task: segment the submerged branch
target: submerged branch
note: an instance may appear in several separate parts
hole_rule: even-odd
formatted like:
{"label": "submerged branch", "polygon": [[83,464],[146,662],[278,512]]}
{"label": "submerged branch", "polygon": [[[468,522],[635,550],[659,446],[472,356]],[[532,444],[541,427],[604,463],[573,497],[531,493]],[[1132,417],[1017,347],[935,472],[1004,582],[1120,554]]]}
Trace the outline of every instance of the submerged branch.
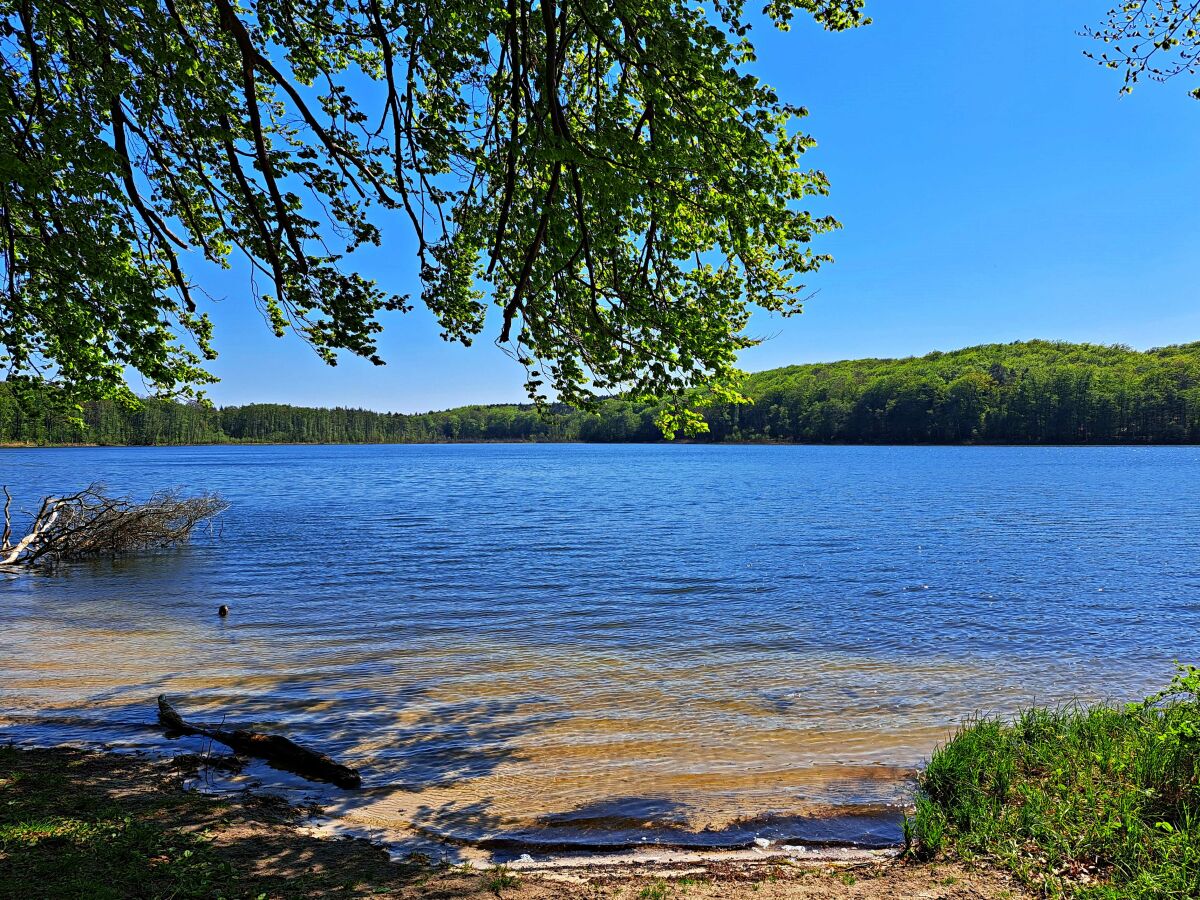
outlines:
{"label": "submerged branch", "polygon": [[361,778],[357,770],[338,763],[326,754],[299,745],[284,736],[245,729],[228,729],[188,722],[170,705],[164,694],[157,698],[159,722],[170,732],[203,736],[227,745],[236,752],[267,760],[271,764],[311,780],[327,781],[346,789],[361,788]]}
{"label": "submerged branch", "polygon": [[[26,536],[10,546],[11,524],[9,516],[9,501],[5,503],[3,539],[0,549],[0,567],[52,567],[58,563],[105,556],[112,557],[140,551],[170,547],[185,543],[196,524],[220,514],[229,504],[214,493],[187,497],[173,490],[156,493],[143,503],[106,495],[101,484],[94,484],[70,496],[44,498]],[[6,501],[10,499],[4,487]]]}

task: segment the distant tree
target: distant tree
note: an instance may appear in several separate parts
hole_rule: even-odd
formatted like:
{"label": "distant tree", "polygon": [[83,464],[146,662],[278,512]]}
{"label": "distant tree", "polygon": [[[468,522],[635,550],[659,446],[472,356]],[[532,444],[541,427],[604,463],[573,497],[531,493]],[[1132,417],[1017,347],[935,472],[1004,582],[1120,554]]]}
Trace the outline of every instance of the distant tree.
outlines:
{"label": "distant tree", "polygon": [[[747,404],[718,403],[706,408],[707,440],[787,440],[805,442],[973,443],[977,442],[1150,443],[1200,442],[1200,342],[1140,352],[1125,347],[1033,341],[1003,345],[986,345],[910,359],[872,359],[789,367],[748,375],[737,386],[752,401]],[[69,420],[50,403],[14,404],[9,386],[0,382],[0,442],[135,444],[207,443],[233,441],[338,442],[501,440],[651,441],[660,439],[658,405],[618,397],[601,401],[595,414],[557,404],[541,415],[529,406],[473,406],[411,416],[350,409],[316,409],[263,403],[217,410],[153,399],[134,412],[111,400],[85,403],[82,425]]]}
{"label": "distant tree", "polygon": [[[1200,0],[1130,0],[1110,9],[1101,26],[1084,28],[1084,34],[1106,44],[1105,50],[1085,54],[1108,68],[1123,71],[1124,81],[1122,91],[1127,93],[1142,79],[1163,82],[1183,74],[1196,75],[1200,62]],[[1200,87],[1193,87],[1190,92],[1193,98],[1200,99]]]}
{"label": "distant tree", "polygon": [[[194,394],[213,379],[203,366],[214,357],[212,328],[182,261],[188,251],[222,267],[238,256],[251,271],[249,290],[277,335],[295,329],[331,365],[343,349],[378,363],[379,313],[411,306],[359,273],[351,257],[360,247],[385,241],[397,219],[415,235],[422,297],[449,339],[468,345],[482,330],[489,297],[501,310],[500,342],[526,367],[530,397],[580,402],[621,389],[679,399],[693,385],[728,382],[738,351],[754,342],[743,333],[751,304],[786,313],[799,310],[800,278],[825,259],[807,247],[814,234],[836,227],[835,220],[803,212],[798,203],[827,189],[823,174],[800,168],[812,140],[793,125],[803,113],[745,71],[754,57],[743,0],[496,0],[0,0],[0,356],[10,381],[59,382],[71,398],[132,397],[123,380],[128,366],[163,393]],[[862,0],[769,0],[765,16],[784,30],[798,9],[833,31],[863,23]]]}

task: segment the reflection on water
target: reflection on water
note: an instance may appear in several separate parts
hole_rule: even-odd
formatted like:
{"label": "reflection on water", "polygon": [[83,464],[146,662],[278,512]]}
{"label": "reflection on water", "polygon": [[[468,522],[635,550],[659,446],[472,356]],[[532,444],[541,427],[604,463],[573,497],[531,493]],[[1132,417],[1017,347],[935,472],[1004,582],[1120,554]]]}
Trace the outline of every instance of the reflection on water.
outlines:
{"label": "reflection on water", "polygon": [[368,787],[359,794],[324,793],[349,822],[390,835],[422,834],[503,847],[621,845],[653,841],[702,846],[744,844],[754,839],[894,841],[911,771],[956,722],[976,711],[1008,712],[1029,702],[1138,696],[1166,678],[1173,658],[1195,658],[1200,451],[1190,448],[892,448],[507,446],[273,447],[23,451],[0,452],[0,476],[27,500],[97,479],[140,495],[165,486],[220,490],[233,502],[219,536],[161,556],[0,580],[0,738],[160,745],[152,698],[166,691],[186,715],[285,731],[361,768]]}

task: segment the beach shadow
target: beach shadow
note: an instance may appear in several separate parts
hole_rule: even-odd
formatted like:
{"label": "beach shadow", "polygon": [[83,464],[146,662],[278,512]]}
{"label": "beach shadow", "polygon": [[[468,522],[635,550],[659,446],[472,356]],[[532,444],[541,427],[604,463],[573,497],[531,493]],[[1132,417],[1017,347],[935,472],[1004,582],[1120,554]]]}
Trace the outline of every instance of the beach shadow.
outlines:
{"label": "beach shadow", "polygon": [[[45,819],[97,822],[109,827],[83,829],[69,839],[50,836],[34,841],[16,839],[0,859],[0,894],[29,896],[33,887],[20,879],[36,868],[47,877],[38,896],[76,896],[81,884],[104,885],[107,896],[175,896],[184,885],[188,896],[409,896],[434,876],[446,896],[476,896],[486,875],[429,868],[423,859],[397,865],[383,846],[370,846],[365,840],[325,840],[296,829],[297,814],[290,806],[268,795],[250,794],[228,797],[206,797],[178,789],[181,770],[170,761],[104,756],[66,748],[26,752],[0,747],[0,781],[4,781],[6,805],[0,811],[0,825],[32,823],[34,832]],[[69,865],[59,857],[69,853]]]}
{"label": "beach shadow", "polygon": [[[251,760],[243,767],[224,765],[231,750],[205,737],[173,735],[157,723],[156,697],[163,685],[147,681],[94,692],[78,704],[0,723],[0,743],[85,746],[146,751],[153,755],[189,755],[199,772],[189,784],[208,793],[251,791],[279,795],[290,803],[321,808],[320,818],[333,833],[365,837],[398,850],[408,846],[451,863],[461,859],[457,845],[496,834],[504,827],[490,795],[469,794],[469,783],[492,776],[499,768],[525,759],[531,734],[561,721],[569,714],[556,703],[534,696],[516,699],[470,698],[443,701],[434,694],[435,684],[406,683],[385,694],[342,686],[300,675],[228,680],[213,691],[167,694],[182,716],[190,722],[228,729],[247,728],[283,736],[360,770],[364,787],[348,791],[272,768],[266,762]],[[393,828],[369,824],[392,810],[404,812]],[[416,842],[406,842],[405,834],[418,836]]]}

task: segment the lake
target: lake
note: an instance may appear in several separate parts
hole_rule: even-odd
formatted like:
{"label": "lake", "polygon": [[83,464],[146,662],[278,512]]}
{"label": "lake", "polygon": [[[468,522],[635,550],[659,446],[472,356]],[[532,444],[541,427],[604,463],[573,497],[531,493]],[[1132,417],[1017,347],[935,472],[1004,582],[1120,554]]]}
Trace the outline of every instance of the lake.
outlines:
{"label": "lake", "polygon": [[1173,661],[1200,658],[1200,448],[505,445],[287,446],[0,450],[0,475],[23,508],[96,480],[140,497],[162,487],[220,491],[233,506],[186,548],[142,558],[75,566],[54,574],[0,577],[0,741],[85,743],[157,749],[172,746],[154,725],[154,696],[165,690],[186,716],[279,730],[362,768],[365,790],[320,794],[340,820],[388,840],[479,842],[502,851],[639,845],[735,846],[753,839],[882,843],[896,841],[913,771],[958,722],[975,713],[1009,714],[1026,704],[1139,698],[1168,680]]}

